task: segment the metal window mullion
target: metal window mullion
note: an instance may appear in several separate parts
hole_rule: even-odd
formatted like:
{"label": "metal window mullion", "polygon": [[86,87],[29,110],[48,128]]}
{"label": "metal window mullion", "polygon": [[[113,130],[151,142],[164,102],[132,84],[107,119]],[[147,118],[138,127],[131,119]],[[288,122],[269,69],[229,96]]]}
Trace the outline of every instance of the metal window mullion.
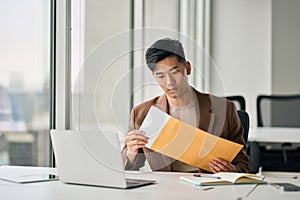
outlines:
{"label": "metal window mullion", "polygon": [[143,59],[143,50],[140,48],[144,46],[144,17],[145,19],[144,12],[144,0],[133,0],[132,29],[132,56],[133,54],[132,61],[132,69],[131,67],[133,77],[132,94],[133,99],[132,103],[133,105],[132,106],[138,102],[141,102],[144,98],[144,92],[142,93],[134,93],[135,88],[139,87],[139,86],[143,85],[145,77],[144,74],[144,67],[140,70],[136,70],[135,68],[140,67],[144,64]]}
{"label": "metal window mullion", "polygon": [[[51,129],[55,129],[56,127],[56,123],[55,125],[56,119],[55,120],[56,111],[56,100],[55,102],[56,96],[56,89],[55,91],[56,85],[56,81],[55,83],[56,77],[56,27],[56,0],[51,0],[50,3],[50,54],[50,89],[49,87],[50,93],[50,109],[49,124],[49,128]],[[55,165],[55,161],[53,152],[53,148],[51,142],[50,143],[50,156],[50,166],[54,167]]]}
{"label": "metal window mullion", "polygon": [[71,58],[71,46],[72,40],[71,42],[72,37],[71,36],[72,26],[71,19],[72,21],[71,15],[72,17],[72,0],[67,0],[66,3],[66,31],[65,35],[66,41],[65,47],[66,45],[65,53],[66,57],[65,58],[65,117],[65,129],[70,129],[70,120],[71,104],[72,106],[71,99],[71,63],[72,65]]}
{"label": "metal window mullion", "polygon": [[199,0],[195,2],[197,3],[196,4],[195,19],[196,17],[195,24],[195,30],[196,28],[195,35],[195,42],[196,40],[195,49],[195,67],[198,73],[194,73],[195,77],[195,81],[194,83],[196,87],[203,91],[204,91],[205,86],[204,77],[204,59],[205,55],[204,42],[204,31],[205,9],[205,5],[204,0]]}
{"label": "metal window mullion", "polygon": [[204,46],[206,54],[204,57],[204,78],[205,82],[204,86],[206,85],[209,87],[204,87],[204,91],[207,92],[209,92],[210,82],[210,73],[211,65],[210,67],[211,61],[211,0],[205,0],[205,14],[204,33]]}

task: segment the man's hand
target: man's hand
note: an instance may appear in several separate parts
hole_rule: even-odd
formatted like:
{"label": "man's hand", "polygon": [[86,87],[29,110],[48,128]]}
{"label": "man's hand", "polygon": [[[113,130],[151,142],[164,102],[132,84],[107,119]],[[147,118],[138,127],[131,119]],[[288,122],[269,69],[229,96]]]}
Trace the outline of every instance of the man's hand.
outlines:
{"label": "man's hand", "polygon": [[221,158],[216,158],[218,159],[212,160],[209,164],[209,166],[213,173],[222,172],[237,172],[237,171],[236,167],[227,161]]}
{"label": "man's hand", "polygon": [[127,156],[129,160],[129,161],[133,161],[137,153],[139,148],[145,147],[145,146],[148,142],[149,137],[145,136],[145,132],[137,130],[133,130],[129,132],[128,133],[125,140],[127,147]]}

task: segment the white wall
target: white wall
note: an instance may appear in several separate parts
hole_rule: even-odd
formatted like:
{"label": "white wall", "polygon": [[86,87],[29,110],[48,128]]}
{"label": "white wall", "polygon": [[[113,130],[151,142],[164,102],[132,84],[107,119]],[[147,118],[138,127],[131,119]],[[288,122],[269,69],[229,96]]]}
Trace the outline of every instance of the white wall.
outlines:
{"label": "white wall", "polygon": [[273,0],[272,21],[273,19],[273,28],[272,53],[273,51],[272,64],[273,68],[272,72],[272,92],[278,94],[287,93],[285,94],[296,93],[300,93],[300,28],[300,0]]}
{"label": "white wall", "polygon": [[272,71],[271,66],[271,16],[272,0],[212,0],[212,48],[211,52],[212,58],[215,63],[216,69],[212,66],[211,71],[211,85],[210,92],[221,96],[238,94],[243,95],[246,99],[246,109],[250,115],[251,125],[256,125],[256,98],[258,94],[271,92]]}
{"label": "white wall", "polygon": [[[300,60],[299,51],[300,53],[300,4],[300,0],[211,0],[212,4],[211,49],[212,60],[214,63],[211,68],[210,87],[210,92],[219,96],[240,94],[246,98],[247,108],[251,118],[251,125],[256,126],[256,97],[260,94],[281,93],[295,93],[300,91],[300,67],[298,67]],[[85,36],[85,50],[87,54],[98,44],[112,35],[128,29],[129,25],[129,1],[116,3],[112,3],[108,0],[99,2],[95,0],[93,1],[88,1],[87,8]],[[145,26],[150,27],[162,27],[166,28],[177,29],[177,16],[173,20],[162,18],[157,11],[156,7],[162,4],[158,1],[145,2]],[[115,15],[102,3],[105,2],[113,8],[118,8],[124,11]],[[177,3],[172,4],[172,5],[172,16],[176,16]],[[109,23],[106,23],[106,19],[109,19]],[[153,96],[153,90],[150,95]],[[122,23],[118,20],[122,19]],[[126,8],[126,11],[121,8]]]}

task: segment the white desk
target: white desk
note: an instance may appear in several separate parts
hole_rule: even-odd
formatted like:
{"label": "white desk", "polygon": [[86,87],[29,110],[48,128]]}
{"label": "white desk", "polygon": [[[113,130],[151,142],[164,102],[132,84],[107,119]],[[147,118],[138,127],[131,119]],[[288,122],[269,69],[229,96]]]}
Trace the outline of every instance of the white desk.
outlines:
{"label": "white desk", "polygon": [[300,143],[300,128],[293,128],[273,127],[258,127],[256,128],[250,128],[249,131],[248,141],[251,142],[272,142],[277,143],[275,142],[282,143],[289,142],[296,143]]}
{"label": "white desk", "polygon": [[284,158],[287,163],[287,156],[286,152],[289,150],[295,150],[300,147],[300,128],[293,128],[273,127],[259,127],[255,128],[250,128],[249,133],[248,140],[250,148],[251,171],[256,173],[260,165],[261,160],[260,156],[260,146],[268,150],[278,150],[282,151],[283,160]]}
{"label": "white desk", "polygon": [[[143,174],[131,174],[130,177],[151,178],[158,180],[157,184],[126,190],[124,189],[117,189],[98,187],[86,186],[70,184],[65,184],[59,181],[45,182],[25,184],[17,184],[4,181],[0,181],[0,189],[1,199],[6,200],[17,200],[21,199],[38,200],[63,200],[70,199],[74,200],[81,199],[95,200],[104,199],[145,200],[154,200],[159,199],[164,200],[189,199],[202,199],[206,200],[213,199],[234,200],[240,197],[244,197],[256,186],[254,185],[216,186],[212,189],[204,191],[200,188],[179,181],[179,176],[187,174],[182,173],[158,172],[153,173]],[[284,199],[292,199],[298,200],[300,196],[300,192],[287,193],[287,192],[282,193],[269,185],[259,185],[246,199],[265,199],[270,195],[275,196],[271,200]],[[55,173],[56,169],[42,168],[37,168],[19,167],[15,168],[9,172],[1,169],[0,166],[0,175],[4,173],[13,173],[24,174],[41,173],[45,171]],[[300,186],[300,179],[292,179],[290,175],[284,174],[285,175],[280,174],[279,178],[272,178],[272,175],[267,175],[267,180],[278,181],[280,178],[280,182],[291,182]],[[300,177],[300,173],[291,175],[296,175]],[[264,193],[258,193],[255,191],[261,191]]]}
{"label": "white desk", "polygon": [[[270,185],[259,185],[247,198],[247,200],[272,199],[270,200],[299,200],[300,198],[300,192],[283,192]],[[267,178],[265,180],[269,183],[291,183],[300,186],[300,176],[299,178],[300,173],[280,172],[265,172],[261,173]],[[297,179],[296,179],[292,177],[297,177]]]}

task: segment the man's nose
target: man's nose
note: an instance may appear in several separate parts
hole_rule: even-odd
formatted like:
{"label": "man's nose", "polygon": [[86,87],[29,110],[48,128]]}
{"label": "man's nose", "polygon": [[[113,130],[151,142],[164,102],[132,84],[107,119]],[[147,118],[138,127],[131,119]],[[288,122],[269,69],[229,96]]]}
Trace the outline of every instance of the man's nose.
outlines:
{"label": "man's nose", "polygon": [[173,75],[167,74],[166,79],[166,83],[167,85],[171,85],[175,83],[175,79],[171,76]]}

